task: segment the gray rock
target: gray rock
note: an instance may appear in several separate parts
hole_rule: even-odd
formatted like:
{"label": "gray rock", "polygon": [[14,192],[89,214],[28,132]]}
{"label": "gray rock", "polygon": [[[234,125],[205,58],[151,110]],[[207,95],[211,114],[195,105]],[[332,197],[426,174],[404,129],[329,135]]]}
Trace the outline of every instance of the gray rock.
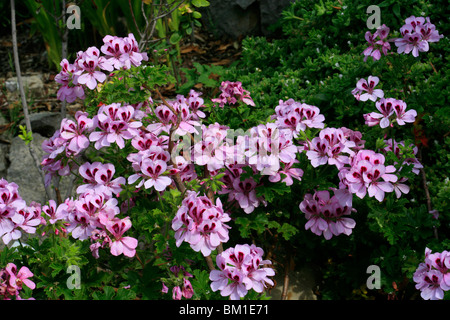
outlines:
{"label": "gray rock", "polygon": [[[43,203],[47,200],[44,186],[41,177],[34,161],[31,156],[27,145],[18,137],[14,137],[11,142],[9,157],[10,165],[7,171],[7,182],[15,182],[19,187],[19,193],[21,196],[28,204],[32,201]],[[45,138],[36,133],[33,135],[33,139],[32,143],[38,159],[42,159],[43,153],[41,145]]]}
{"label": "gray rock", "polygon": [[[25,93],[28,97],[30,95],[34,97],[38,97],[42,95],[44,91],[44,84],[40,75],[31,75],[29,76],[22,76],[22,82],[24,87]],[[16,77],[12,77],[5,80],[5,85],[8,91],[13,93],[19,90],[19,85]]]}
{"label": "gray rock", "polygon": [[225,35],[233,38],[237,38],[242,35],[251,34],[257,34],[259,31],[259,25],[258,2],[247,0],[224,0],[220,1],[211,1],[210,6],[204,9],[207,13],[202,16],[208,17],[205,21],[208,26],[218,35]]}
{"label": "gray rock", "polygon": [[[15,182],[19,187],[19,193],[24,200],[29,204],[33,201],[43,204],[48,200],[43,182],[40,174],[26,144],[18,137],[14,137],[11,142],[9,154],[9,159],[10,163],[7,172],[6,180],[9,182]],[[38,160],[40,161],[44,153],[41,147],[42,143],[46,138],[37,133],[33,133],[33,139],[32,143]],[[68,177],[62,177],[59,187],[60,187],[62,200],[64,200],[70,183]],[[54,195],[51,196],[55,200]]]}
{"label": "gray rock", "polygon": [[[316,285],[315,280],[314,273],[312,268],[308,266],[301,267],[297,270],[289,272],[289,283],[287,295],[287,300],[317,300],[317,296],[315,295],[313,291]],[[284,274],[283,272],[275,274],[274,278],[277,284],[275,288],[272,289],[269,295],[274,300],[280,300],[283,291],[284,285]]]}
{"label": "gray rock", "polygon": [[296,0],[223,0],[221,1],[210,1],[210,6],[200,10],[204,12],[204,23],[209,26],[211,30],[215,31],[216,35],[221,36],[225,35],[234,38],[239,38],[240,36],[257,35],[270,36],[271,34],[269,27],[276,22],[281,16],[282,10]]}
{"label": "gray rock", "polygon": [[7,157],[9,149],[8,145],[4,144],[0,142],[0,178],[2,172],[6,172],[6,170],[8,166],[8,157]]}
{"label": "gray rock", "polygon": [[[52,136],[57,129],[59,131],[62,118],[60,113],[50,112],[40,112],[38,113],[30,114],[30,121],[33,133],[38,133],[43,136],[48,138]],[[22,121],[21,124],[24,125],[25,121]]]}
{"label": "gray rock", "polygon": [[261,32],[264,36],[271,35],[271,31],[269,29],[270,26],[276,23],[281,16],[282,11],[290,5],[290,3],[295,2],[295,0],[275,0],[277,1],[269,0],[259,0],[260,4],[260,10]]}

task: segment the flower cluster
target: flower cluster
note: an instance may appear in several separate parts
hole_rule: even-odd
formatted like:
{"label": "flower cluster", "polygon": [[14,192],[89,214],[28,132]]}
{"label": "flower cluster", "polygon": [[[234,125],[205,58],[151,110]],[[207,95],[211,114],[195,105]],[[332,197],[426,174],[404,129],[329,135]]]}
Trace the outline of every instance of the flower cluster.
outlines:
{"label": "flower cluster", "polygon": [[175,232],[176,245],[179,247],[183,241],[189,243],[192,249],[197,252],[201,252],[205,256],[209,256],[220,244],[228,241],[229,237],[228,232],[229,226],[225,223],[231,220],[228,214],[223,211],[222,204],[218,197],[215,204],[206,196],[199,196],[195,191],[188,191],[187,196],[185,197],[172,222],[172,227]]}
{"label": "flower cluster", "polygon": [[241,101],[250,106],[255,106],[254,102],[250,96],[250,93],[242,87],[242,83],[238,81],[237,82],[226,81],[222,82],[220,87],[221,93],[218,98],[214,99],[210,101],[219,103],[219,107],[223,108],[225,104],[234,105]]}
{"label": "flower cluster", "polygon": [[369,126],[375,126],[380,125],[381,128],[392,127],[395,121],[398,125],[405,125],[405,123],[413,123],[417,115],[417,111],[413,109],[406,111],[407,106],[404,101],[391,98],[382,98],[376,102],[376,109],[381,113],[373,112],[364,115],[365,123]]}
{"label": "flower cluster", "polygon": [[59,221],[68,226],[64,229],[75,239],[83,240],[90,239],[92,243],[90,248],[94,257],[99,258],[99,248],[109,248],[111,253],[116,256],[122,254],[129,257],[134,257],[137,244],[137,239],[123,235],[124,233],[131,228],[132,224],[128,217],[122,218],[117,218],[121,211],[118,205],[118,200],[112,196],[119,194],[125,181],[124,177],[113,178],[115,171],[114,165],[97,162],[91,163],[88,162],[80,166],[79,173],[84,179],[84,183],[77,188],[78,197],[76,199],[68,198],[57,207],[55,201],[50,200],[48,205],[43,207],[44,213],[50,217],[49,223],[54,224]]}
{"label": "flower cluster", "polygon": [[320,113],[320,109],[318,107],[298,102],[292,99],[288,99],[287,101],[280,100],[278,105],[275,108],[275,115],[272,116],[278,128],[291,130],[294,138],[297,138],[300,131],[304,131],[308,128],[324,128],[324,123],[325,117]]}
{"label": "flower cluster", "polygon": [[76,164],[72,160],[72,158],[81,154],[89,145],[89,140],[87,136],[94,128],[93,120],[89,118],[87,112],[77,111],[75,115],[75,121],[67,118],[63,119],[60,126],[60,130],[57,130],[51,138],[46,140],[42,144],[42,148],[45,153],[42,158],[41,164],[45,173],[45,185],[49,187],[52,177],[59,176],[66,176],[70,174],[71,167],[76,167]]}
{"label": "flower cluster", "polygon": [[387,37],[391,29],[384,24],[377,28],[373,35],[370,31],[366,31],[365,38],[369,45],[363,52],[364,56],[364,62],[369,58],[367,57],[372,57],[374,61],[379,60],[382,52],[386,56],[391,47],[389,42],[393,40],[388,40]]}
{"label": "flower cluster", "polygon": [[[172,300],[179,300],[183,297],[186,299],[190,299],[194,295],[194,291],[192,285],[188,279],[194,276],[186,271],[184,267],[175,265],[175,266],[170,267],[171,277],[170,281],[177,283],[182,281],[182,285],[178,284],[172,288]],[[168,293],[169,289],[164,281],[162,284],[162,288],[161,292],[165,294]]]}
{"label": "flower cluster", "polygon": [[270,265],[271,261],[267,260],[263,260],[264,251],[260,248],[253,245],[239,245],[229,248],[216,256],[216,263],[219,269],[210,271],[211,287],[213,291],[220,291],[221,296],[229,296],[233,300],[238,300],[246,295],[248,291],[252,289],[260,294],[267,285],[273,286],[274,282],[269,277],[275,275],[274,269],[263,266]]}
{"label": "flower cluster", "polygon": [[112,143],[116,143],[122,150],[125,146],[125,140],[131,139],[139,134],[138,128],[142,126],[142,124],[136,117],[136,111],[134,107],[130,105],[122,105],[119,103],[115,103],[108,105],[102,105],[99,109],[97,115],[94,116],[92,120],[94,129],[101,129],[90,133],[89,140],[95,143],[94,147],[98,150],[104,147],[108,147]]}
{"label": "flower cluster", "polygon": [[429,248],[425,248],[425,262],[420,263],[413,276],[413,279],[416,283],[416,289],[421,290],[421,297],[426,300],[442,300],[444,297],[444,291],[450,290],[450,252],[445,251],[433,253]]}
{"label": "flower cluster", "polygon": [[33,277],[33,274],[27,267],[23,266],[18,270],[17,266],[13,263],[8,263],[5,268],[0,270],[0,299],[3,300],[12,300],[10,299],[22,300],[19,294],[22,289],[24,285],[33,290],[36,286],[34,282],[29,279],[29,278]]}
{"label": "flower cluster", "polygon": [[400,53],[408,54],[412,52],[413,57],[418,57],[420,52],[427,52],[429,49],[429,43],[437,42],[443,37],[436,29],[435,25],[431,23],[429,17],[419,17],[411,16],[405,20],[405,24],[400,29],[401,38],[396,38],[386,39],[391,29],[384,24],[378,28],[373,35],[370,31],[366,31],[365,38],[369,45],[363,52],[364,56],[364,61],[366,61],[368,57],[372,57],[374,61],[379,60],[382,52],[385,56],[391,48],[390,42],[394,42],[397,48],[397,53],[402,54]]}
{"label": "flower cluster", "polygon": [[33,202],[29,207],[26,203],[20,196],[18,192],[18,186],[13,182],[9,183],[4,179],[0,179],[0,236],[5,244],[8,244],[10,241],[20,239],[23,232],[30,234],[34,234],[38,225],[46,223],[41,217],[41,205]]}
{"label": "flower cluster", "polygon": [[397,53],[402,54],[400,53],[408,54],[412,52],[413,57],[418,57],[420,52],[427,52],[429,49],[429,43],[438,42],[444,35],[440,35],[434,24],[431,23],[429,18],[411,16],[405,20],[405,24],[400,29],[400,31],[402,38],[395,39],[395,44],[397,47]]}
{"label": "flower cluster", "polygon": [[306,218],[308,221],[305,226],[306,230],[310,229],[315,234],[320,236],[323,235],[328,240],[335,236],[342,234],[350,235],[356,224],[354,220],[348,217],[352,211],[357,211],[343,202],[338,193],[336,193],[331,198],[329,191],[324,190],[322,191],[317,191],[313,194],[306,194],[304,199],[300,204],[300,210],[304,213]]}
{"label": "flower cluster", "polygon": [[375,197],[378,201],[382,202],[385,196],[385,192],[394,192],[394,187],[393,183],[397,182],[398,178],[394,173],[397,169],[392,165],[385,166],[385,158],[383,154],[375,152],[371,150],[360,150],[355,156],[351,158],[350,167],[345,167],[339,174],[342,184],[347,186],[348,190],[360,198],[364,198],[367,194],[371,197]]}
{"label": "flower cluster", "polygon": [[[70,64],[67,59],[63,59],[60,64],[62,69],[55,77],[55,81],[62,85],[57,92],[58,99],[62,101],[73,102],[78,98],[85,99],[85,87],[93,90],[97,87],[97,83],[103,83],[107,76],[104,71],[111,72],[115,69],[128,69],[132,66],[139,66],[144,61],[148,60],[147,54],[139,52],[138,45],[133,34],[130,33],[127,37],[123,38],[108,35],[103,38],[104,45],[99,49],[95,47],[90,47],[85,51],[79,51],[73,64]],[[100,56],[102,52],[105,56]]]}
{"label": "flower cluster", "polygon": [[308,141],[308,146],[306,146],[306,154],[313,167],[317,167],[324,164],[335,165],[340,171],[345,165],[350,163],[350,156],[355,154],[356,141],[357,143],[361,140],[351,140],[363,135],[359,134],[348,134],[352,131],[344,127],[342,128],[326,128],[320,131],[319,136],[314,138],[310,141]]}

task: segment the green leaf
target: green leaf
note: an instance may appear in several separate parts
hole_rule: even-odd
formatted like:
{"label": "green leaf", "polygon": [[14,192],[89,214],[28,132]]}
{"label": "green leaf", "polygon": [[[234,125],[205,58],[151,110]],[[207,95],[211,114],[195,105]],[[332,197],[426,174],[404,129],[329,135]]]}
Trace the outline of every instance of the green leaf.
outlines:
{"label": "green leaf", "polygon": [[170,43],[173,44],[177,44],[182,38],[182,36],[178,33],[176,32],[172,34],[169,40]]}
{"label": "green leaf", "polygon": [[196,7],[206,7],[210,5],[209,1],[205,0],[192,0],[192,4]]}

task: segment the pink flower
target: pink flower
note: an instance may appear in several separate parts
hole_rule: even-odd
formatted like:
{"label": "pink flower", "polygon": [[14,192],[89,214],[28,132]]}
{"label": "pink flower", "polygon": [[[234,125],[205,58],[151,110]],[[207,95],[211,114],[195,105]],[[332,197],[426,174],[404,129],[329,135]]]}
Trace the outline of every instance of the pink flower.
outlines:
{"label": "pink flower", "polygon": [[396,120],[399,125],[403,125],[406,123],[413,123],[417,114],[416,110],[409,110],[405,113],[406,107],[406,103],[400,100],[396,100],[397,103],[394,105],[394,109],[396,116]]}
{"label": "pink flower", "polygon": [[121,192],[122,188],[121,186],[126,183],[125,177],[120,177],[113,179],[115,173],[115,169],[114,165],[109,163],[105,164],[98,162],[90,163],[86,161],[79,169],[80,174],[84,179],[85,184],[78,186],[77,193],[81,194],[89,190],[93,190],[99,193],[103,193],[109,196],[113,194],[113,193],[117,195]]}
{"label": "pink flower", "polygon": [[194,293],[192,285],[188,279],[184,278],[183,281],[182,296],[187,299],[193,298],[192,297]]}
{"label": "pink flower", "polygon": [[240,206],[244,211],[244,212],[248,214],[254,211],[255,208],[258,207],[260,202],[256,195],[256,183],[252,178],[248,178],[243,181],[240,180],[240,178],[236,178],[233,182],[234,193],[233,198],[237,200]]}
{"label": "pink flower", "polygon": [[179,208],[175,217],[172,221],[172,228],[175,232],[176,245],[180,246],[183,241],[188,242],[193,250],[197,252],[201,252],[204,256],[208,256],[221,243],[228,242],[228,231],[229,227],[225,223],[231,220],[227,213],[224,213],[220,199],[217,199],[215,206],[207,196],[199,196],[196,192],[190,191],[183,201],[181,207]]}
{"label": "pink flower", "polygon": [[167,163],[162,160],[156,160],[154,161],[148,158],[144,158],[139,165],[140,167],[140,172],[136,173],[128,177],[128,183],[131,184],[142,178],[142,179],[135,188],[140,188],[143,184],[146,189],[153,187],[158,191],[162,191],[173,182],[170,177],[163,175],[167,169]]}
{"label": "pink flower", "polygon": [[92,130],[93,123],[92,119],[88,118],[87,112],[77,111],[75,115],[76,122],[73,121],[66,118],[62,120],[61,124],[60,133],[60,138],[67,140],[68,144],[66,148],[70,152],[76,155],[78,154],[89,146],[89,139],[84,135]]}
{"label": "pink flower", "polygon": [[328,156],[327,152],[329,147],[329,143],[326,139],[322,139],[319,137],[314,137],[310,143],[310,147],[306,154],[311,163],[312,166],[315,167],[326,164],[328,161]]}
{"label": "pink flower", "polygon": [[28,279],[29,278],[33,277],[33,273],[26,267],[24,266],[23,265],[17,273],[17,268],[15,264],[11,263],[8,263],[5,269],[6,271],[9,275],[10,276],[9,281],[10,286],[17,288],[19,290],[21,290],[23,285],[25,285],[31,289],[35,289],[36,286],[34,282]]}
{"label": "pink flower", "polygon": [[390,48],[389,40],[386,39],[388,35],[390,30],[387,26],[383,24],[382,26],[378,27],[377,31],[373,35],[370,31],[366,31],[365,38],[369,45],[363,52],[364,56],[364,63],[368,57],[372,57],[374,61],[381,59],[381,52],[386,56]]}
{"label": "pink flower", "polygon": [[[106,76],[104,72],[97,70],[100,66],[101,61],[99,55],[94,47],[90,47],[84,52],[79,53],[76,62],[80,70],[76,72],[79,76],[77,80],[79,84],[85,84],[89,89],[94,90],[97,86],[97,81],[102,83],[106,80]],[[113,71],[112,66],[106,67],[108,71]]]}
{"label": "pink flower", "polygon": [[397,100],[392,98],[382,98],[376,102],[376,108],[382,113],[371,112],[373,113],[365,114],[363,115],[367,125],[374,126],[379,124],[381,128],[385,128],[389,126],[393,126],[394,115],[395,113],[396,121],[399,125],[403,125],[407,122],[410,123],[415,121],[416,114],[418,113],[414,110],[410,110],[405,112],[406,107],[406,103],[401,100]]}
{"label": "pink flower", "polygon": [[420,263],[413,276],[413,279],[416,283],[416,289],[421,290],[421,297],[426,300],[442,300],[444,297],[444,291],[450,290],[450,252],[445,251],[433,253],[429,248],[425,248],[425,262]]}
{"label": "pink flower", "polygon": [[122,254],[128,257],[133,257],[136,252],[136,248],[138,243],[137,239],[130,237],[123,237],[124,233],[131,228],[131,222],[128,217],[123,219],[115,219],[112,221],[110,221],[106,224],[106,228],[113,236],[112,242],[110,248],[111,254],[116,256]]}
{"label": "pink flower", "polygon": [[379,78],[375,76],[370,76],[369,75],[368,80],[364,79],[360,79],[357,83],[356,87],[352,92],[358,100],[362,101],[366,101],[370,99],[370,100],[375,102],[378,98],[383,98],[384,96],[384,92],[380,89],[375,89],[375,87],[379,82]]}
{"label": "pink flower", "polygon": [[134,120],[135,114],[135,110],[133,106],[129,105],[120,106],[122,105],[119,103],[115,103],[108,105],[103,105],[99,110],[97,115],[93,119],[93,124],[94,128],[98,128],[102,131],[95,131],[90,134],[89,139],[91,141],[95,141],[95,148],[98,149],[109,146],[112,143],[116,143],[122,150],[125,146],[125,141],[139,135],[139,129],[142,125],[142,122]]}
{"label": "pink flower", "polygon": [[335,236],[342,234],[350,235],[356,224],[354,220],[346,216],[350,215],[353,209],[349,206],[341,203],[341,199],[336,191],[334,196],[330,197],[329,191],[323,190],[325,191],[318,191],[313,194],[306,194],[304,199],[300,204],[300,210],[304,213],[306,218],[308,221],[305,225],[306,230],[310,229],[314,233],[317,235],[322,235],[328,240]]}
{"label": "pink flower", "polygon": [[402,38],[395,39],[395,44],[398,48],[397,49],[398,54],[403,53],[408,54],[412,52],[413,57],[418,57],[420,52],[427,52],[429,49],[429,42],[437,42],[444,36],[439,34],[434,25],[430,21],[428,17],[427,18],[411,16],[405,20],[405,24],[401,27],[400,31]]}
{"label": "pink flower", "polygon": [[220,87],[221,93],[218,98],[212,99],[210,101],[219,103],[219,107],[223,108],[225,104],[234,105],[240,101],[244,102],[246,104],[251,106],[255,106],[254,102],[250,96],[250,93],[242,88],[242,83],[238,81],[237,82],[223,81]]}
{"label": "pink flower", "polygon": [[355,194],[362,199],[368,193],[370,197],[375,197],[379,202],[383,201],[386,192],[390,192],[394,191],[393,183],[397,183],[398,177],[392,173],[396,171],[395,167],[391,165],[387,166],[384,165],[385,159],[383,155],[370,150],[361,150],[351,159],[351,168],[344,173],[345,179],[343,180],[345,185],[347,185],[350,192]]}
{"label": "pink flower", "polygon": [[264,253],[262,249],[253,245],[250,246],[246,244],[242,245],[239,244],[234,247],[229,248],[216,256],[216,263],[219,269],[210,271],[211,288],[214,292],[220,290],[221,296],[230,296],[230,300],[238,300],[246,295],[249,290],[253,290],[259,293],[262,293],[267,284],[274,285],[274,282],[268,277],[275,275],[274,269],[262,266],[271,264],[271,261],[262,259]]}
{"label": "pink flower", "polygon": [[74,102],[77,98],[84,99],[85,97],[84,90],[81,84],[78,84],[78,77],[77,73],[78,69],[78,65],[68,63],[67,59],[63,59],[60,64],[62,70],[55,77],[55,81],[63,85],[58,89],[57,98],[62,101],[66,100],[68,103]]}
{"label": "pink flower", "polygon": [[172,296],[173,300],[181,300],[182,296],[182,292],[180,287],[179,286],[175,286],[172,291]]}
{"label": "pink flower", "polygon": [[[294,160],[290,162],[285,164],[284,168],[278,171],[277,174],[273,175],[269,177],[269,181],[274,182],[283,181],[287,186],[291,186],[293,183],[293,178],[294,178],[300,181],[303,174],[304,173],[302,169],[292,167],[294,163],[299,163],[299,161],[298,160]],[[281,175],[284,175],[284,178],[281,180]]]}

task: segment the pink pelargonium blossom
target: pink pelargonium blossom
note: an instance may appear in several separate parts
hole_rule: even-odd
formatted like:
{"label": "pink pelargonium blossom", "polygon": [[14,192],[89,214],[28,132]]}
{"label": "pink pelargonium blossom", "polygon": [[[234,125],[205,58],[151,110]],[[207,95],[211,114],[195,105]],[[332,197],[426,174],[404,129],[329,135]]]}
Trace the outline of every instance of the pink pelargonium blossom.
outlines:
{"label": "pink pelargonium blossom", "polygon": [[85,84],[89,89],[94,90],[97,86],[97,82],[103,83],[106,79],[106,74],[98,69],[101,67],[108,71],[113,71],[113,66],[106,61],[103,56],[101,58],[97,48],[93,47],[89,47],[85,52],[79,52],[76,61],[80,70],[76,72],[79,75],[78,80],[78,84]]}
{"label": "pink pelargonium blossom", "polygon": [[324,126],[325,117],[320,113],[320,109],[318,107],[298,102],[292,99],[288,99],[287,101],[280,100],[278,105],[275,109],[275,114],[271,117],[276,120],[276,125],[281,129],[287,129],[291,130],[294,138],[297,138],[300,131],[304,131],[308,128],[317,128],[322,129]]}
{"label": "pink pelargonium blossom", "polygon": [[425,250],[425,261],[420,263],[413,276],[413,279],[416,284],[415,288],[421,291],[421,297],[425,300],[443,300],[445,292],[450,290],[450,252],[446,251],[432,253],[431,249],[427,248]]}
{"label": "pink pelargonium blossom", "polygon": [[381,59],[381,52],[386,56],[390,48],[390,40],[387,39],[390,30],[387,26],[383,24],[382,26],[378,27],[373,35],[369,30],[365,34],[365,38],[369,45],[363,52],[364,56],[364,62],[369,58],[367,57],[372,57],[374,61]]}
{"label": "pink pelargonium blossom", "polygon": [[221,244],[228,241],[228,232],[229,226],[225,223],[231,220],[228,214],[223,211],[222,204],[218,197],[215,205],[207,196],[198,196],[198,194],[190,190],[178,210],[176,215],[172,221],[172,228],[175,232],[176,245],[180,246],[182,242],[188,242],[193,250],[197,252],[201,252],[204,256],[207,256]]}
{"label": "pink pelargonium blossom", "polygon": [[97,114],[93,119],[93,127],[101,130],[99,131],[94,131],[89,135],[89,140],[95,143],[94,147],[98,150],[104,147],[110,146],[112,143],[116,143],[122,150],[125,146],[125,140],[129,140],[139,135],[139,129],[142,125],[142,122],[135,119],[135,110],[133,106],[127,105],[122,106],[120,103],[115,103],[108,105],[103,105],[99,110]]}
{"label": "pink pelargonium blossom", "polygon": [[239,244],[234,247],[230,247],[216,256],[216,263],[219,270],[212,270],[209,277],[211,281],[211,288],[214,292],[219,290],[222,296],[229,296],[231,300],[238,300],[246,295],[250,289],[260,293],[268,286],[267,285],[273,286],[274,282],[269,277],[275,275],[274,269],[263,266],[272,264],[270,260],[263,260],[264,251],[260,248],[255,246],[246,244],[242,245]]}
{"label": "pink pelargonium blossom", "polygon": [[384,165],[385,159],[384,155],[370,150],[360,150],[352,159],[351,168],[345,172],[345,183],[348,187],[350,192],[355,194],[362,199],[368,193],[370,197],[375,197],[378,201],[382,202],[385,196],[385,192],[394,192],[394,187],[393,183],[397,183],[398,177],[393,173],[396,171],[395,167],[391,165],[387,166]]}
{"label": "pink pelargonium blossom", "polygon": [[254,211],[255,208],[259,206],[260,200],[256,194],[256,187],[257,185],[253,178],[249,177],[242,181],[238,178],[234,179],[233,184],[234,191],[233,198],[238,201],[239,205],[244,211],[244,212],[248,214]]}
{"label": "pink pelargonium blossom", "polygon": [[139,179],[141,179],[136,188],[143,186],[147,189],[154,187],[158,191],[163,191],[168,186],[172,183],[172,179],[165,174],[167,170],[167,163],[162,160],[156,160],[154,161],[148,158],[144,158],[139,165],[141,171],[131,175],[128,179],[128,183],[131,184],[135,183]]}
{"label": "pink pelargonium blossom", "polygon": [[77,65],[68,63],[67,59],[63,59],[60,64],[61,70],[55,77],[56,82],[62,85],[58,90],[57,94],[57,98],[61,101],[65,100],[70,103],[74,102],[77,98],[81,99],[85,99],[85,95],[83,86],[77,82],[78,78],[77,71],[78,70]]}
{"label": "pink pelargonium blossom", "polygon": [[379,98],[384,98],[384,92],[380,89],[375,89],[375,87],[379,82],[379,78],[375,76],[369,76],[367,80],[365,79],[361,79],[357,82],[356,87],[352,92],[356,99],[360,101],[365,101],[370,100],[375,102]]}
{"label": "pink pelargonium blossom", "polygon": [[234,105],[240,101],[244,102],[246,105],[255,106],[254,102],[250,95],[250,92],[246,90],[242,87],[242,83],[239,81],[234,82],[228,81],[223,81],[220,87],[221,93],[218,98],[212,99],[210,101],[219,103],[219,107],[223,108],[225,104]]}
{"label": "pink pelargonium blossom", "polygon": [[5,269],[6,271],[9,275],[9,282],[10,286],[18,289],[18,290],[22,289],[23,285],[25,285],[31,289],[35,289],[36,286],[34,282],[29,279],[30,278],[34,276],[34,274],[27,268],[29,267],[22,266],[18,271],[16,265],[12,263],[8,263]]}
{"label": "pink pelargonium blossom", "polygon": [[413,57],[418,57],[420,52],[427,52],[429,49],[429,42],[438,42],[442,37],[436,29],[435,25],[431,23],[429,18],[411,16],[405,20],[405,24],[400,28],[400,32],[403,37],[395,39],[395,44],[397,47],[397,53],[402,54],[400,53],[408,54],[412,52]]}
{"label": "pink pelargonium blossom", "polygon": [[287,186],[291,186],[294,182],[293,178],[299,180],[300,182],[304,172],[302,169],[293,167],[294,164],[299,162],[298,160],[294,160],[290,162],[285,164],[283,168],[279,170],[276,174],[269,177],[269,181],[274,182],[279,182],[280,180],[286,184]]}
{"label": "pink pelargonium blossom", "polygon": [[127,217],[123,219],[115,219],[106,224],[106,229],[113,235],[112,242],[110,248],[111,253],[115,256],[122,254],[128,257],[133,257],[136,252],[136,248],[138,244],[138,240],[132,237],[127,236],[123,237],[124,233],[131,228],[132,224],[129,218]]}
{"label": "pink pelargonium blossom", "polygon": [[407,111],[406,110],[407,105],[404,101],[391,98],[382,98],[376,102],[376,108],[382,113],[372,112],[368,114],[364,114],[365,123],[369,126],[373,126],[380,125],[381,128],[386,128],[393,125],[394,121],[401,125],[405,125],[405,123],[413,123],[417,115],[416,111],[412,109]]}
{"label": "pink pelargonium blossom", "polygon": [[305,216],[308,221],[305,225],[306,230],[310,229],[314,233],[317,235],[322,235],[328,240],[335,236],[342,234],[350,235],[356,224],[354,220],[348,217],[354,209],[346,204],[342,204],[341,200],[337,193],[331,197],[329,191],[325,190],[321,191],[317,191],[313,194],[306,194],[304,199],[300,204],[300,209],[305,215]]}
{"label": "pink pelargonium blossom", "polygon": [[115,172],[115,166],[109,163],[105,164],[98,162],[90,163],[86,161],[79,169],[79,173],[83,178],[85,183],[77,187],[77,193],[80,194],[84,193],[90,190],[94,190],[96,192],[103,193],[109,196],[113,194],[118,195],[122,189],[122,185],[125,185],[126,181],[124,177],[120,177],[113,179]]}
{"label": "pink pelargonium blossom", "polygon": [[405,102],[401,100],[396,100],[396,102],[394,106],[394,111],[396,115],[396,122],[400,125],[405,125],[405,123],[412,123],[414,122],[417,115],[417,111],[413,109],[406,111],[407,106]]}
{"label": "pink pelargonium blossom", "polygon": [[86,149],[89,145],[89,140],[86,135],[93,129],[93,121],[89,118],[87,112],[77,111],[75,115],[75,121],[66,118],[62,120],[60,130],[60,137],[68,142],[66,149],[71,152],[75,155],[77,155],[82,151]]}

